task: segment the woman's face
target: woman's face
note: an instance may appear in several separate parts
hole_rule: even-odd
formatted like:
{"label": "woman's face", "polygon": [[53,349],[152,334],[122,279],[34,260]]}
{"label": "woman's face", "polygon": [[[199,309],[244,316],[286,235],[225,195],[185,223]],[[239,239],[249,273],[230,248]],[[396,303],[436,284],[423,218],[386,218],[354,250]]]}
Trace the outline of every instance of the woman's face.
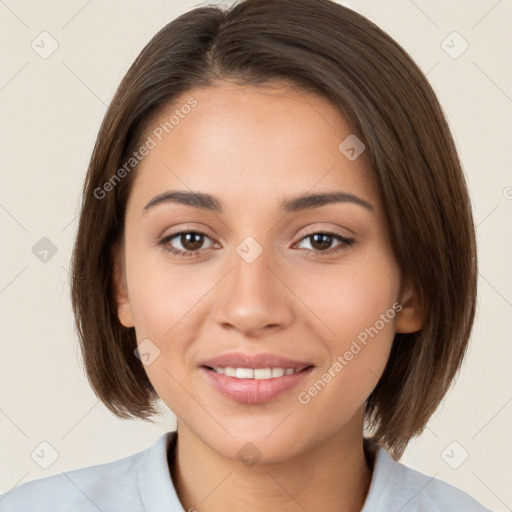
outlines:
{"label": "woman's face", "polygon": [[[137,169],[126,212],[125,239],[120,265],[123,279],[118,280],[118,314],[123,326],[134,327],[147,374],[158,394],[184,426],[217,453],[235,459],[248,441],[255,445],[263,462],[289,459],[344,430],[361,437],[364,402],[378,382],[387,361],[395,331],[417,331],[419,324],[408,304],[409,291],[401,288],[401,277],[391,249],[384,212],[365,151],[351,131],[337,110],[321,97],[275,83],[273,88],[226,84],[189,91],[162,113],[142,140],[148,149]],[[296,198],[336,193],[338,200]],[[171,191],[182,193],[181,200],[167,196]],[[192,193],[209,195],[201,199],[190,198]]]}

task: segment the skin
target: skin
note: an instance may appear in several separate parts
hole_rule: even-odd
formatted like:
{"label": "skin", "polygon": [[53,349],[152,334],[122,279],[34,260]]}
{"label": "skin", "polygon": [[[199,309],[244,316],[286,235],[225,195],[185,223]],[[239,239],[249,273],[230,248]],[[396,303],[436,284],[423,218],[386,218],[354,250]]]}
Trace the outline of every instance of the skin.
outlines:
{"label": "skin", "polygon": [[[229,510],[332,511],[360,511],[368,491],[372,472],[363,449],[363,403],[376,385],[388,359],[395,332],[412,332],[420,329],[423,321],[415,307],[413,293],[403,281],[390,245],[381,198],[365,151],[354,161],[349,161],[337,147],[352,131],[338,111],[322,97],[275,82],[264,87],[240,86],[226,81],[208,88],[190,90],[159,115],[153,126],[168,120],[171,113],[193,96],[199,103],[143,160],[138,167],[126,210],[124,243],[116,263],[116,284],[119,320],[125,327],[135,327],[138,343],[149,337],[161,353],[145,370],[159,396],[177,417],[178,445],[172,475],[182,506],[208,512]],[[314,370],[302,384],[266,404],[242,405],[219,394],[204,378],[197,365],[206,358],[235,351],[254,353],[268,352],[314,364]],[[307,389],[347,350],[360,332],[371,326],[398,301],[403,309],[305,406],[298,401],[298,393]],[[335,203],[286,215],[279,209],[282,201],[302,194],[345,191],[372,203],[373,211],[353,203]],[[144,206],[155,196],[169,190],[204,192],[216,196],[224,205],[223,214],[175,203],[163,203],[144,211]],[[175,256],[158,242],[165,236],[183,231],[206,233],[194,256]],[[249,264],[235,250],[248,235],[255,239],[263,252]],[[249,468],[240,461],[236,453],[250,441],[262,455],[258,463]],[[324,251],[308,234],[330,232],[355,240],[335,253],[341,244],[335,237],[327,240]],[[180,235],[166,244],[180,250],[191,249]]]}

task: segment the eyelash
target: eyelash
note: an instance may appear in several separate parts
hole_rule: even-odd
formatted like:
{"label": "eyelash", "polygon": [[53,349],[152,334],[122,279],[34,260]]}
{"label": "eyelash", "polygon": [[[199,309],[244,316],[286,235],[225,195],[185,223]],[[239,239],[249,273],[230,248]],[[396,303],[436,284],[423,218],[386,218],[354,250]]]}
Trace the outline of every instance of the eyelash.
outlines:
{"label": "eyelash", "polygon": [[[311,233],[303,237],[299,242],[318,234],[325,235],[341,242],[340,244],[331,249],[320,251],[320,250],[304,249],[309,253],[313,253],[322,257],[330,256],[346,249],[354,244],[355,240],[350,238],[345,237],[335,233],[324,231],[319,231],[317,232]],[[202,235],[210,239],[208,235],[200,231],[183,231],[166,236],[159,241],[159,245],[162,245],[166,251],[180,257],[198,257],[200,250],[196,251],[184,251],[176,249],[168,245],[171,240],[185,234],[193,234]]]}

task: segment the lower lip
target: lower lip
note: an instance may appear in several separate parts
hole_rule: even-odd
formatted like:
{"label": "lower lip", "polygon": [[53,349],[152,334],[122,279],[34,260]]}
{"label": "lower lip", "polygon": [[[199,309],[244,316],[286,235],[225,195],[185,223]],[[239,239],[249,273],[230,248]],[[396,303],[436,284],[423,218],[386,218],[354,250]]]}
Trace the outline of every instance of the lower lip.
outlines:
{"label": "lower lip", "polygon": [[246,404],[259,404],[271,401],[286,391],[291,389],[304,380],[306,376],[310,374],[314,367],[309,367],[298,373],[267,379],[239,379],[235,377],[229,377],[224,374],[218,373],[206,367],[200,367],[201,370],[211,384],[223,395],[239,403]]}

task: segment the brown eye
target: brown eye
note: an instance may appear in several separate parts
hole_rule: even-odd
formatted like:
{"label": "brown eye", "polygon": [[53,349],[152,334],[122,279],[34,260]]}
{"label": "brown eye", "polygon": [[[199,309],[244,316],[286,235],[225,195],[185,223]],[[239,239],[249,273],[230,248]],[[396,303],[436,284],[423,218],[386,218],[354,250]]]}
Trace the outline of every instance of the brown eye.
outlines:
{"label": "brown eye", "polygon": [[[347,248],[352,245],[355,241],[353,240],[334,233],[323,232],[319,232],[308,235],[301,240],[299,244],[305,241],[309,241],[310,248],[305,247],[308,252],[312,252],[321,255],[328,255]],[[337,241],[339,243],[332,248],[333,241]]]}
{"label": "brown eye", "polygon": [[186,250],[194,251],[200,249],[204,241],[204,235],[199,233],[193,232],[185,233],[179,235],[179,240],[181,244],[184,248]]}
{"label": "brown eye", "polygon": [[[206,234],[200,232],[190,231],[173,234],[165,237],[159,243],[164,246],[166,250],[180,256],[194,256],[202,250],[206,239],[211,240]],[[212,247],[213,242],[209,247]]]}
{"label": "brown eye", "polygon": [[312,247],[317,250],[321,251],[329,249],[332,243],[333,237],[330,235],[328,235],[321,233],[310,235],[309,238],[312,242]]}

